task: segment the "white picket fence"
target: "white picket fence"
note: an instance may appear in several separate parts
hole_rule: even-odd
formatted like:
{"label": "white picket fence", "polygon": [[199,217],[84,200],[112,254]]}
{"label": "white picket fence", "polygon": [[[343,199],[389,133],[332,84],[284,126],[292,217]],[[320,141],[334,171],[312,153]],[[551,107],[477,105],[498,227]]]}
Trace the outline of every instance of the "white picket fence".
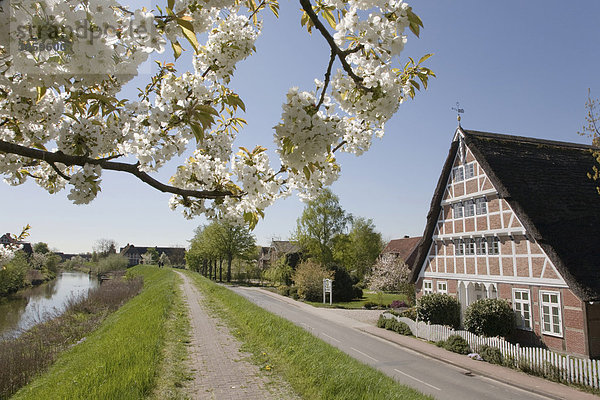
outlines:
{"label": "white picket fence", "polygon": [[499,337],[490,338],[479,336],[465,330],[455,330],[446,326],[428,324],[422,321],[417,322],[405,317],[400,317],[386,312],[382,314],[386,318],[393,318],[408,325],[414,336],[420,338],[435,342],[446,339],[451,335],[458,335],[464,338],[469,344],[473,352],[477,352],[485,345],[499,349],[505,360],[510,360],[516,368],[553,378],[560,381],[582,385],[597,389],[600,389],[600,360],[583,359],[566,355],[559,354],[542,348],[528,347],[522,347],[518,344],[514,345]]}

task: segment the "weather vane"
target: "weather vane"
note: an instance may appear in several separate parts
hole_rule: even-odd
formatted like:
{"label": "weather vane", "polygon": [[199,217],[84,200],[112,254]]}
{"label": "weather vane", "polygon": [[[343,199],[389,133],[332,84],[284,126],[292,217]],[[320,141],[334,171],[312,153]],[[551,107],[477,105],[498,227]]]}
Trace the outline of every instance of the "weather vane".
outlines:
{"label": "weather vane", "polygon": [[453,110],[457,112],[457,120],[459,123],[460,126],[461,117],[460,114],[464,113],[464,109],[460,108],[459,102],[456,102],[456,107],[452,107],[452,111]]}

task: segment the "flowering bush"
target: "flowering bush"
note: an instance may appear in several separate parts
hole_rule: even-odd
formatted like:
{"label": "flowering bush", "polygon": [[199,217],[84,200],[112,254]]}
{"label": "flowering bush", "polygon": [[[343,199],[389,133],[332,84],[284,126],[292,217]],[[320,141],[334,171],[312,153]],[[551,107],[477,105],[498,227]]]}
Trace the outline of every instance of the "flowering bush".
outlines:
{"label": "flowering bush", "polygon": [[[315,81],[315,89],[290,88],[274,134],[279,160],[273,163],[264,147],[234,149],[235,135],[247,122],[239,116],[246,104],[229,85],[238,63],[255,53],[255,42],[263,30],[262,17],[265,11],[278,15],[278,0],[176,0],[163,0],[156,10],[127,8],[115,0],[22,0],[0,8],[0,34],[9,41],[0,45],[0,172],[11,185],[20,185],[30,177],[51,194],[70,187],[68,198],[76,204],[90,203],[100,191],[104,169],[131,174],[160,191],[171,193],[170,207],[181,207],[185,216],[225,217],[254,226],[270,204],[296,190],[304,197],[313,197],[321,187],[337,180],[341,168],[334,154],[339,151],[359,155],[370,148],[373,137],[382,137],[385,124],[404,101],[426,86],[433,72],[421,64],[430,56],[404,62],[398,58],[407,40],[407,28],[418,36],[422,21],[404,1],[395,0],[300,0],[302,26],[323,36],[332,53],[322,81]],[[173,51],[171,59],[159,63],[135,100],[123,98],[121,89],[136,76],[151,55],[163,52],[167,46]],[[182,162],[167,185],[148,175],[193,146],[193,155]],[[186,41],[194,52],[191,70],[176,65]]]}
{"label": "flowering bush", "polygon": [[370,289],[374,291],[398,291],[407,282],[410,271],[409,267],[399,258],[390,254],[385,254],[377,260],[372,269],[370,276],[367,278]]}
{"label": "flowering bush", "polygon": [[408,305],[406,303],[406,302],[399,300],[395,300],[388,306],[391,308],[401,308],[408,307]]}

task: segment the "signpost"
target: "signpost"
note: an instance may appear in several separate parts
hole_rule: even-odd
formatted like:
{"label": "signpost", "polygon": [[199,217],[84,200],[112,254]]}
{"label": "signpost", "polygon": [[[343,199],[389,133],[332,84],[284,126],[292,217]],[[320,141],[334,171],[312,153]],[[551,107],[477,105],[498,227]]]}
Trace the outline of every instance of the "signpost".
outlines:
{"label": "signpost", "polygon": [[324,279],[323,282],[323,304],[327,303],[326,302],[326,294],[329,293],[330,306],[332,303],[332,280],[330,279]]}

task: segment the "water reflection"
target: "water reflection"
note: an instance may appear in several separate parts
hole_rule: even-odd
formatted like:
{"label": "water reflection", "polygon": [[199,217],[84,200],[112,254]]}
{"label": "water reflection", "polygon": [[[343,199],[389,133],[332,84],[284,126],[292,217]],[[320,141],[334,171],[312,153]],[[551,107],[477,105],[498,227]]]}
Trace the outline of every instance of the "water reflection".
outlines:
{"label": "water reflection", "polygon": [[24,291],[7,299],[0,300],[0,337],[13,337],[37,324],[62,313],[69,299],[87,295],[88,290],[98,286],[98,281],[87,274],[79,272],[62,272],[56,279],[50,282]]}

